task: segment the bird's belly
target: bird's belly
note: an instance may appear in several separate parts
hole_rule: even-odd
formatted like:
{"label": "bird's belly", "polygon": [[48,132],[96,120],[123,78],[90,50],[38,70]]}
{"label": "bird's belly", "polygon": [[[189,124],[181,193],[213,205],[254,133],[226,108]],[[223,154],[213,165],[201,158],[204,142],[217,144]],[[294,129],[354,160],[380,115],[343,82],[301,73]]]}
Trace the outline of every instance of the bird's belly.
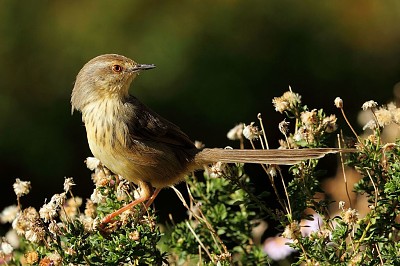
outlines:
{"label": "bird's belly", "polygon": [[87,128],[87,134],[89,146],[94,156],[98,159],[109,169],[114,173],[119,175],[137,184],[141,181],[150,183],[153,187],[160,188],[170,186],[182,181],[189,170],[185,164],[183,165],[178,161],[175,154],[167,149],[157,150],[145,145],[150,150],[137,150],[124,146],[120,141],[112,140],[110,135],[105,134],[101,137],[95,135],[96,131]]}

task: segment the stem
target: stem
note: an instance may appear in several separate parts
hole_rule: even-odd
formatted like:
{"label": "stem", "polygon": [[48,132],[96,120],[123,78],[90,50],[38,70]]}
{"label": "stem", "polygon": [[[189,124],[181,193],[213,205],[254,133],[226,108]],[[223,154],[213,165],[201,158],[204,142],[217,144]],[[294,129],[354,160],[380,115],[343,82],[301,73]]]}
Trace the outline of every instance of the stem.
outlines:
{"label": "stem", "polygon": [[190,225],[188,221],[186,221],[186,224],[187,226],[194,236],[199,244],[203,249],[209,257],[212,262],[215,263],[214,259],[213,258],[208,250],[209,249],[206,249],[204,245],[193,229]]}
{"label": "stem", "polygon": [[348,125],[353,133],[356,137],[359,143],[362,144],[362,143],[359,137],[351,125],[348,119],[347,120],[347,116],[346,116],[344,111],[343,108],[340,108],[340,109],[345,120]]}
{"label": "stem", "polygon": [[[349,201],[350,208],[352,208],[352,204],[348,189],[347,182],[347,178],[344,165],[343,156],[342,152],[339,152],[340,159],[344,182],[346,194]],[[339,134],[337,134],[338,142],[339,149],[340,148],[342,148],[340,139]]]}
{"label": "stem", "polygon": [[269,147],[265,132],[264,127],[262,121],[261,113],[260,112],[257,116],[259,120],[263,134],[264,140],[266,144],[266,148],[269,149]]}

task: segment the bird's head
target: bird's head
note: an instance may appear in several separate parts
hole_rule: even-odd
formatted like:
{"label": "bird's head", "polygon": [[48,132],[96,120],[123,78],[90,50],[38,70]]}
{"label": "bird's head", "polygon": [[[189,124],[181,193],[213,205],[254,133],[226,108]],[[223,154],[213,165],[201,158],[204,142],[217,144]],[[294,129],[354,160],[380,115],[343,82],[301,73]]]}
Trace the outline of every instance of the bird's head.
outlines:
{"label": "bird's head", "polygon": [[95,57],[85,64],[78,74],[76,80],[72,93],[71,102],[73,109],[81,110],[86,104],[94,101],[112,97],[119,98],[127,97],[129,87],[134,78],[138,75],[140,71],[154,68],[154,65],[139,64],[129,58],[115,54],[106,54]]}

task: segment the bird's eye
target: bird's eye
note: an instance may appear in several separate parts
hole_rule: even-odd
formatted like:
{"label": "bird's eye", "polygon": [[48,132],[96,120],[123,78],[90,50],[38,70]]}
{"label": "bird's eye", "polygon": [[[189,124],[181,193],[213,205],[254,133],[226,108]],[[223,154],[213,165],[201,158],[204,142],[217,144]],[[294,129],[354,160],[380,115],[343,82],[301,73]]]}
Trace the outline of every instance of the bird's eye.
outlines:
{"label": "bird's eye", "polygon": [[121,65],[115,64],[117,65],[113,65],[112,68],[112,70],[117,73],[118,73],[122,72],[123,68]]}

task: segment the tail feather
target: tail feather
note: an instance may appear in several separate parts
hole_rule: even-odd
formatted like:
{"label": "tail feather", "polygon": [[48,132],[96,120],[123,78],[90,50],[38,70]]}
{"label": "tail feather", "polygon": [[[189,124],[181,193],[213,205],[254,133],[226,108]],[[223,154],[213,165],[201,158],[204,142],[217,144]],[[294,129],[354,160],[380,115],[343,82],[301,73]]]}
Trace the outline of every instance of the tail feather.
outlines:
{"label": "tail feather", "polygon": [[198,153],[195,158],[196,165],[203,165],[217,162],[232,163],[245,163],[268,164],[288,165],[292,165],[308,159],[318,159],[324,157],[326,154],[342,152],[354,152],[358,150],[354,149],[326,148],[295,149],[280,149],[258,150],[254,150],[246,149],[242,150],[236,149],[223,149],[216,148],[212,149],[205,149]]}

